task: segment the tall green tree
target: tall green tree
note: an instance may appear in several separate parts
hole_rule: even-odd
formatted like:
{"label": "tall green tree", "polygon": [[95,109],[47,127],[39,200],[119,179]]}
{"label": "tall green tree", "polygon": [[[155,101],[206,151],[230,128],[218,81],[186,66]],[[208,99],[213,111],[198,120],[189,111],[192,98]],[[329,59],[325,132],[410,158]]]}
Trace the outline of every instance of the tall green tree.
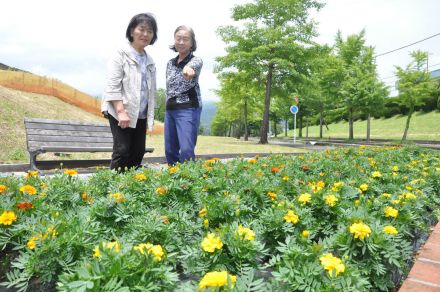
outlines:
{"label": "tall green tree", "polygon": [[431,75],[426,69],[426,64],[429,53],[418,50],[410,53],[410,54],[414,60],[404,69],[396,65],[396,74],[398,78],[399,103],[405,107],[408,111],[408,113],[404,132],[402,138],[402,142],[406,141],[412,115],[414,112],[416,106],[421,106],[428,97],[434,92],[433,83],[430,81]]}
{"label": "tall green tree", "polygon": [[286,79],[295,77],[301,74],[296,65],[304,61],[304,53],[311,42],[312,37],[316,35],[314,23],[308,18],[309,10],[314,9],[319,9],[323,6],[319,1],[313,0],[256,0],[251,3],[234,6],[232,14],[232,19],[243,22],[243,28],[231,26],[219,27],[218,33],[227,45],[226,49],[227,55],[217,58],[219,65],[217,71],[234,69],[238,71],[244,70],[255,73],[255,78],[264,80],[265,87],[264,102],[264,109],[260,134],[260,143],[264,144],[268,143],[269,116],[272,87],[277,86],[282,87],[281,83]]}
{"label": "tall green tree", "polygon": [[[384,84],[379,82],[373,55],[373,48],[365,46],[365,32],[363,29],[360,33],[348,36],[344,41],[339,30],[337,34],[335,48],[336,46],[337,55],[343,63],[343,71],[344,78],[341,84],[339,92],[342,98],[343,104],[347,110],[349,126],[349,139],[354,139],[354,123],[355,115],[363,112],[367,112],[367,116],[369,116],[374,107],[379,107],[383,104],[384,92]],[[367,129],[367,135],[369,139],[369,132]]]}

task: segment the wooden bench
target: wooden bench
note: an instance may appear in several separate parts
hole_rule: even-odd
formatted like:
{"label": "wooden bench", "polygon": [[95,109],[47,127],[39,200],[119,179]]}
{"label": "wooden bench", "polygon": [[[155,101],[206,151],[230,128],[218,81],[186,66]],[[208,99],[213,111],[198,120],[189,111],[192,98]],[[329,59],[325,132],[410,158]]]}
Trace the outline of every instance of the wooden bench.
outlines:
{"label": "wooden bench", "polygon": [[[113,152],[113,140],[109,125],[57,120],[26,118],[24,120],[26,133],[27,147],[30,158],[30,169],[35,170],[41,168],[48,168],[62,164],[64,167],[85,167],[101,165],[109,165],[110,159],[102,160],[71,160],[37,161],[37,156],[42,153],[49,152],[59,153],[70,152]],[[153,152],[155,148],[146,148],[145,152]]]}

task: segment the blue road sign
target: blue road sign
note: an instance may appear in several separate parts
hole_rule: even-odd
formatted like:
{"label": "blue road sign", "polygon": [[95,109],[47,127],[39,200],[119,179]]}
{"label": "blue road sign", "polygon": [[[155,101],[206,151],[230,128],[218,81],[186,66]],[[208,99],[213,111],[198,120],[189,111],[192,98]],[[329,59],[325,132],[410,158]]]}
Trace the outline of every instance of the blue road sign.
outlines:
{"label": "blue road sign", "polygon": [[293,114],[297,114],[299,110],[298,106],[294,105],[290,107],[290,112]]}

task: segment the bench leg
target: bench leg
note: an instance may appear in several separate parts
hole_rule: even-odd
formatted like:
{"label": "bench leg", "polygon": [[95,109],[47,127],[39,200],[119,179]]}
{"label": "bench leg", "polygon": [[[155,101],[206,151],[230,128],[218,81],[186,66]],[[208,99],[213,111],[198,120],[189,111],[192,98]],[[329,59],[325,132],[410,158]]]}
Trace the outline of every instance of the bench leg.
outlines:
{"label": "bench leg", "polygon": [[36,160],[38,154],[39,156],[39,154],[45,152],[43,151],[31,151],[33,152],[29,152],[30,160],[30,170],[35,171],[33,170],[41,171],[37,168],[36,164]]}

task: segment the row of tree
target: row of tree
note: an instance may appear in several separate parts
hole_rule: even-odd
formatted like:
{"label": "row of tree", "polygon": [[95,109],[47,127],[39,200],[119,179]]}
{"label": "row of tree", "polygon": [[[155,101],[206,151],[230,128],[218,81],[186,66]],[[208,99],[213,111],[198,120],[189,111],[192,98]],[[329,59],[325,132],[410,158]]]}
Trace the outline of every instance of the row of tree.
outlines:
{"label": "row of tree", "polygon": [[[300,96],[299,128],[316,116],[319,116],[321,137],[326,113],[337,110],[345,115],[349,122],[348,139],[354,139],[353,122],[360,114],[367,117],[368,125],[371,113],[378,112],[382,109],[389,94],[388,88],[378,77],[373,48],[365,45],[365,31],[343,38],[339,31],[336,35],[334,46],[320,45],[312,41],[317,35],[314,21],[310,19],[309,14],[312,9],[318,10],[324,6],[317,0],[255,0],[251,3],[235,6],[232,11],[232,19],[241,25],[220,26],[217,33],[226,44],[226,55],[218,57],[216,71],[220,80],[221,87],[217,92],[221,99],[217,106],[217,112],[212,122],[211,131],[214,135],[244,136],[245,141],[252,129],[259,128],[260,143],[264,144],[268,142],[269,123],[271,118],[275,127],[280,120],[288,121],[292,116],[288,109],[294,102],[292,96]],[[405,141],[414,110],[432,96],[439,95],[439,82],[435,83],[430,80],[430,73],[425,70],[428,54],[417,50],[411,54],[413,60],[406,68],[396,67],[399,96],[397,102],[407,109],[408,116],[403,139]],[[369,126],[367,126],[367,139],[369,139]]]}

